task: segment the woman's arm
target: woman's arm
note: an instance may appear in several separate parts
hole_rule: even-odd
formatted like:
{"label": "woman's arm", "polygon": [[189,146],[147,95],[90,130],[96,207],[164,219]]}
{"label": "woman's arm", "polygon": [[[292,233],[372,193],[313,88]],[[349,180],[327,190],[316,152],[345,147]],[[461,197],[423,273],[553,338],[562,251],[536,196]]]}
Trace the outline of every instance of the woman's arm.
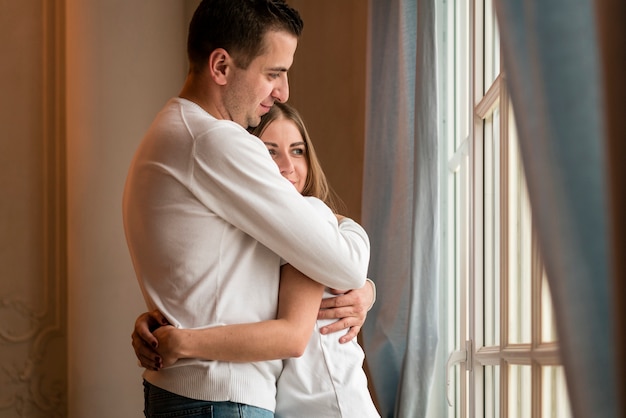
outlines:
{"label": "woman's arm", "polygon": [[202,329],[181,329],[170,326],[161,327],[152,332],[158,341],[156,351],[162,360],[162,366],[166,367],[183,358],[195,358],[235,362],[247,362],[298,357],[303,354],[314,328],[324,287],[318,283],[308,278],[288,264],[282,266],[277,319],[253,323],[228,325]]}
{"label": "woman's arm", "polygon": [[[367,312],[374,302],[376,293],[374,283],[369,279],[362,288],[349,291],[337,297],[322,300],[317,319],[338,319],[338,321],[320,329],[321,334],[329,334],[348,329],[346,333],[339,338],[339,343],[347,343],[356,337],[366,319]],[[160,341],[151,333],[157,328],[169,324],[158,310],[141,314],[137,319],[132,337],[132,343],[137,357],[143,367],[153,370],[157,370],[163,367],[163,360],[157,350]],[[294,272],[302,277],[306,277],[290,266],[291,273],[286,273],[284,278],[285,282],[281,282],[282,301],[287,297],[287,293],[300,292],[295,279],[291,285],[287,284],[288,275]],[[282,311],[288,311],[289,307],[284,301],[280,307],[279,315],[293,315]],[[304,342],[295,336],[290,343],[296,346]],[[172,329],[167,332],[183,332],[184,330]],[[235,327],[253,326],[258,324],[247,324]],[[309,286],[302,286],[305,293]],[[227,331],[231,327],[220,327]],[[164,334],[161,339],[170,338]],[[297,302],[294,307],[301,309]],[[294,347],[285,347],[288,351]],[[215,328],[211,328],[211,332],[215,332]],[[297,346],[294,351],[299,351]]]}

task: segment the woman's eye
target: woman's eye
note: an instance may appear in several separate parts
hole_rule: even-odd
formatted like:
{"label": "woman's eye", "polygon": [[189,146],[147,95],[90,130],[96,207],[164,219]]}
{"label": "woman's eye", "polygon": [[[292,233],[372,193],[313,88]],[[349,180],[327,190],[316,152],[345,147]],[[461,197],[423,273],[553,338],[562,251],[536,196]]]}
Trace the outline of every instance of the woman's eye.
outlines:
{"label": "woman's eye", "polygon": [[296,155],[300,156],[305,154],[305,150],[303,149],[298,148],[293,150],[293,154]]}

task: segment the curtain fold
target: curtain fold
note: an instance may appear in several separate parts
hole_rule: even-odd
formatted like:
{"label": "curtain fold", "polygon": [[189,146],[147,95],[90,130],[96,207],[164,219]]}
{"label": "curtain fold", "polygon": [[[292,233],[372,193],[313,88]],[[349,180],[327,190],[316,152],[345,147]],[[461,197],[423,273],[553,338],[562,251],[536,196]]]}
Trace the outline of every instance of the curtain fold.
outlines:
{"label": "curtain fold", "polygon": [[519,133],[520,148],[528,185],[533,217],[553,299],[559,341],[573,413],[575,417],[617,417],[614,365],[614,341],[610,284],[610,266],[607,212],[608,192],[606,182],[602,89],[593,5],[590,0],[496,0],[505,69]]}
{"label": "curtain fold", "polygon": [[437,264],[438,258],[437,203],[437,148],[434,0],[370,0],[370,26],[368,44],[368,82],[363,202],[362,209],[364,226],[370,235],[372,250],[369,275],[377,282],[378,298],[363,329],[363,341],[371,378],[382,417],[422,417],[426,415],[433,378],[437,344]]}
{"label": "curtain fold", "polygon": [[623,354],[626,350],[626,304],[624,300],[626,296],[626,237],[626,172],[626,166],[623,162],[623,157],[626,153],[626,118],[624,118],[623,101],[626,96],[626,49],[624,45],[626,38],[626,2],[622,0],[596,0],[597,24],[599,28],[600,49],[602,67],[606,128],[606,142],[607,146],[611,212],[611,223],[613,267],[613,285],[612,290],[614,306],[613,315],[615,319],[616,346],[615,351],[618,398],[621,402],[618,416],[626,418],[626,359]]}

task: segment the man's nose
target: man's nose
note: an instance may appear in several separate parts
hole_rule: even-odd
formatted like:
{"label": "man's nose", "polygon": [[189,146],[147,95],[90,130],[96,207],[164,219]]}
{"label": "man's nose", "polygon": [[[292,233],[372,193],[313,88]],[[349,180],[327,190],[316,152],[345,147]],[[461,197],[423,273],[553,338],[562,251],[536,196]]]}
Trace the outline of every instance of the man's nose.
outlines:
{"label": "man's nose", "polygon": [[283,73],[280,78],[280,82],[277,84],[272,92],[272,97],[276,100],[282,103],[288,102],[289,94],[289,86],[287,74]]}

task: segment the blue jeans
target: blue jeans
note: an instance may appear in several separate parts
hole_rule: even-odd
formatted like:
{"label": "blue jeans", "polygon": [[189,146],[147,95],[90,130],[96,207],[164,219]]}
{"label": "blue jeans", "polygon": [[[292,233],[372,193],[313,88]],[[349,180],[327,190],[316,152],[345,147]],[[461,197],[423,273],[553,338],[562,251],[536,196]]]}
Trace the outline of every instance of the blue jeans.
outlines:
{"label": "blue jeans", "polygon": [[144,395],[145,407],[144,414],[146,418],[189,418],[193,417],[198,418],[274,418],[274,413],[265,409],[244,404],[226,401],[222,402],[214,402],[190,399],[167,391],[155,386],[144,380]]}

